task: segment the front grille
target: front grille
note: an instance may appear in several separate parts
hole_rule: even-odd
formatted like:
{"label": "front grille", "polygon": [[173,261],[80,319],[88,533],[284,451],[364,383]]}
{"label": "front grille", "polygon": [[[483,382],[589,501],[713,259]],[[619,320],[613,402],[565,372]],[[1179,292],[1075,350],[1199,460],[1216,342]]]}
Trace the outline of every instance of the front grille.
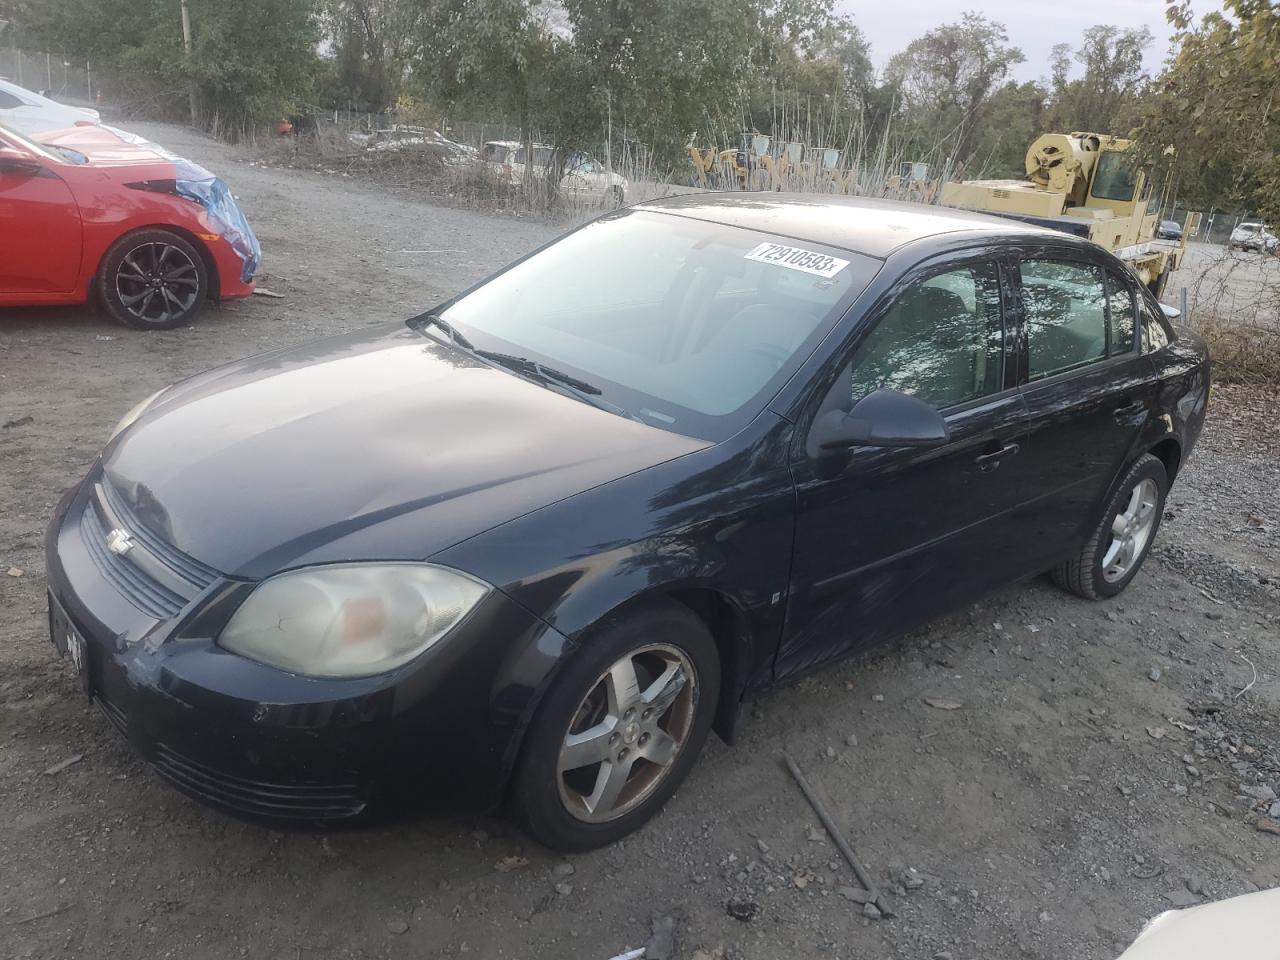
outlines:
{"label": "front grille", "polygon": [[148,575],[127,559],[110,551],[106,545],[106,533],[94,507],[91,503],[82,514],[80,527],[81,537],[90,556],[102,575],[120,594],[141,611],[154,619],[165,620],[175,616],[184,606],[186,599]]}
{"label": "front grille", "polygon": [[367,804],[366,791],[357,784],[277,784],[234,777],[184,756],[164,743],[157,743],[151,760],[158,773],[181,789],[211,803],[251,816],[276,819],[314,821],[334,820],[353,817],[361,813]]}
{"label": "front grille", "polygon": [[139,521],[112,484],[104,477],[98,488],[105,505],[118,521],[153,557],[179,578],[191,586],[192,596],[208,587],[220,576],[217,571],[188,556],[152,533]]}

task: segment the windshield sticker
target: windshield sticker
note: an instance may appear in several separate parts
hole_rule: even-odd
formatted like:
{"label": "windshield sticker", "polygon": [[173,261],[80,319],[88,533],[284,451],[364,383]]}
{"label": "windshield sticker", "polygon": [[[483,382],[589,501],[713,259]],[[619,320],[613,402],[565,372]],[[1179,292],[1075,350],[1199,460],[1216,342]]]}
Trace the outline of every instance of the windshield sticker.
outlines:
{"label": "windshield sticker", "polygon": [[781,266],[829,279],[833,277],[849,264],[849,261],[799,248],[766,242],[760,244],[745,254],[745,259]]}

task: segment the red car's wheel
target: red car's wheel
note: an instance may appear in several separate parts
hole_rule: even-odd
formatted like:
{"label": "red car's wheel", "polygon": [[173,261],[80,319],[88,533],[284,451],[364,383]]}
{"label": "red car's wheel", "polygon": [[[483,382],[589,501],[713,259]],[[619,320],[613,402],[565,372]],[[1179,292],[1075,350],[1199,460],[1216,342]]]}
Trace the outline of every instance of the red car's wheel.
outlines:
{"label": "red car's wheel", "polygon": [[191,322],[203,306],[209,291],[209,271],[200,253],[183,237],[166,230],[148,229],[126,235],[115,242],[105,256],[96,281],[100,299],[113,318],[122,323],[140,329],[171,329]]}

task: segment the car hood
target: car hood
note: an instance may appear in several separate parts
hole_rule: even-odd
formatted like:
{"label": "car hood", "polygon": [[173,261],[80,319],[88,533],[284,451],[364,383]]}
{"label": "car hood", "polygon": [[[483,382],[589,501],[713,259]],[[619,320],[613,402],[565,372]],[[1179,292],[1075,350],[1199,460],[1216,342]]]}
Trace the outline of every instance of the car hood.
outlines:
{"label": "car hood", "polygon": [[199,165],[172,153],[162,146],[131,133],[110,126],[90,123],[41,134],[33,138],[38,142],[47,146],[68,148],[83,154],[92,166],[131,168],[147,165],[172,165],[173,170],[169,175],[179,179],[200,181],[213,179],[213,174]]}
{"label": "car hood", "polygon": [[398,326],[357,333],[233,363],[172,386],[106,448],[103,466],[108,481],[141,525],[196,559],[229,575],[255,579],[297,565],[348,560],[421,559],[508,520],[607,481],[700,449],[707,443],[624,419],[485,364],[468,354]]}

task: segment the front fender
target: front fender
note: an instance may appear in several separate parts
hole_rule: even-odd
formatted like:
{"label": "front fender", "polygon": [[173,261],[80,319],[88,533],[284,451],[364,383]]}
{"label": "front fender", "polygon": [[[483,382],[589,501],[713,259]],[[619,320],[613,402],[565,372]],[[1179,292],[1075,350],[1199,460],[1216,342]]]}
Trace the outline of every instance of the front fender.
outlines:
{"label": "front fender", "polygon": [[547,658],[513,650],[510,672],[520,663],[542,671],[526,724],[568,655],[589,641],[595,628],[647,598],[673,597],[689,604],[706,619],[730,671],[723,694],[735,703],[746,685],[768,681],[783,625],[794,528],[795,495],[786,458],[792,425],[768,412],[735,438],[603,485],[511,521],[434,555],[432,560],[485,579],[567,639],[559,656]]}

